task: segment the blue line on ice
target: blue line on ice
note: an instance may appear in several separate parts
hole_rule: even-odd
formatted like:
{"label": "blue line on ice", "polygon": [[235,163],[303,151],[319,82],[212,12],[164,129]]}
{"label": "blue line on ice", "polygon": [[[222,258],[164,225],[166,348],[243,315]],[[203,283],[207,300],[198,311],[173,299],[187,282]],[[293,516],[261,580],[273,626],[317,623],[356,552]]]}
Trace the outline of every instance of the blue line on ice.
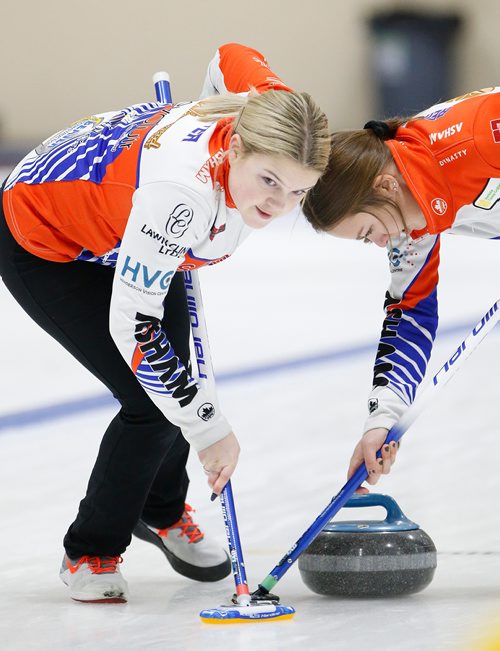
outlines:
{"label": "blue line on ice", "polygon": [[[341,349],[330,350],[300,358],[266,364],[219,373],[216,378],[219,386],[232,382],[249,380],[281,373],[298,370],[318,365],[344,361],[357,356],[375,354],[376,342],[372,342]],[[72,400],[67,400],[56,403],[0,415],[0,430],[19,428],[54,420],[115,405],[116,401],[111,394],[105,393]],[[463,336],[472,325],[468,323],[444,328],[439,331],[439,338],[446,337],[456,334]]]}

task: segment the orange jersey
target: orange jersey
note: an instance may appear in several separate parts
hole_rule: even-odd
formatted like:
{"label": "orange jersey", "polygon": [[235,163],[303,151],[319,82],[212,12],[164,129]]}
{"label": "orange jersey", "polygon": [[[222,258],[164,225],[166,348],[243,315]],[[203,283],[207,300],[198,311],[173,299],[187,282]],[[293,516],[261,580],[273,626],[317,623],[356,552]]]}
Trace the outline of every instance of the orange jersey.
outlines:
{"label": "orange jersey", "polygon": [[391,282],[386,298],[386,313],[374,368],[374,387],[369,398],[369,415],[364,431],[377,427],[391,427],[414,398],[416,390],[424,376],[438,325],[438,309],[437,292],[441,233],[467,235],[486,238],[500,238],[500,87],[479,91],[433,106],[409,121],[397,131],[395,139],[386,141],[397,166],[426,219],[426,228],[393,242],[388,251],[390,264]]}
{"label": "orange jersey", "polygon": [[425,233],[437,233],[469,223],[477,223],[484,235],[498,236],[498,230],[492,225],[491,212],[500,197],[500,185],[491,181],[500,176],[500,87],[484,90],[434,106],[399,128],[395,139],[386,142],[402,175],[424,214],[427,224],[426,229],[412,235],[416,237]]}
{"label": "orange jersey", "polygon": [[[18,243],[36,256],[59,262],[68,262],[78,258],[114,260],[132,209],[133,196],[137,189],[149,181],[140,165],[144,152],[161,148],[163,134],[188,111],[190,105],[166,106],[153,101],[128,107],[119,111],[97,114],[79,121],[50,137],[25,157],[10,175],[6,183],[3,201],[7,223]],[[262,92],[270,89],[291,90],[269,68],[265,58],[256,50],[236,44],[226,44],[219,49],[209,65],[201,96],[227,92],[247,92],[252,86]],[[198,161],[193,160],[194,176],[190,171],[185,179],[188,185],[205,175],[212,179],[209,185],[213,184],[213,172],[218,165],[217,156],[226,145],[229,131],[227,121],[222,120],[216,127],[208,129],[205,123],[192,125],[193,132],[185,135],[185,142],[195,143],[208,130],[202,141],[206,146]],[[171,148],[169,159],[174,161],[177,156],[190,155],[189,146],[184,153]],[[220,174],[228,175],[224,164]]]}
{"label": "orange jersey", "polygon": [[[204,123],[190,112],[195,103],[168,105],[150,102],[85,118],[49,138],[25,157],[8,177],[2,198],[7,222],[18,243],[34,255],[56,262],[69,263],[76,260],[116,266],[110,309],[111,333],[116,344],[144,389],[169,420],[179,426],[196,449],[202,449],[226,436],[232,430],[218,407],[215,396],[208,396],[182,366],[160,325],[163,314],[163,301],[175,272],[221,261],[229,256],[250,232],[233,203],[227,185],[229,166],[224,156],[231,134],[233,118]],[[270,70],[263,56],[256,51],[238,44],[229,44],[220,48],[209,65],[203,92],[248,92],[249,88],[289,90]],[[202,408],[208,403],[214,406],[209,422]]]}

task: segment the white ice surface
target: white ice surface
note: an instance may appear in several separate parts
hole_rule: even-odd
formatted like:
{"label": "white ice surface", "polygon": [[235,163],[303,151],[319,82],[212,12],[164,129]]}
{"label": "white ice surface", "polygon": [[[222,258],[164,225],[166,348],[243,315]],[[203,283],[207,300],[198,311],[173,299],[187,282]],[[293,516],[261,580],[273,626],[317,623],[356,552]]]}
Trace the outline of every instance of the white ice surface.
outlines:
{"label": "white ice surface", "polygon": [[[492,333],[406,435],[395,469],[376,488],[395,497],[405,513],[431,535],[438,549],[438,568],[432,584],[419,594],[404,598],[365,601],[322,597],[307,590],[295,565],[275,588],[283,603],[295,606],[297,614],[293,621],[229,626],[209,626],[199,622],[198,611],[227,602],[233,590],[231,577],[216,584],[196,584],[174,573],[158,550],[139,540],[133,540],[122,567],[132,592],[128,605],[84,605],[71,602],[58,576],[63,536],[83,495],[103,431],[115,410],[112,405],[26,427],[0,428],[0,650],[7,651],[158,649],[196,651],[209,648],[234,651],[287,649],[336,650],[477,650],[480,638],[492,630],[500,631],[499,413],[500,328]],[[255,588],[343,485],[347,463],[363,422],[375,345],[381,323],[383,300],[388,274],[383,250],[316,235],[301,222],[290,220],[254,234],[233,259],[200,273],[216,371],[222,379],[230,372],[371,345],[371,352],[219,384],[220,399],[243,447],[233,484],[249,582]],[[104,393],[100,385],[25,316],[0,284],[1,395],[0,416]],[[463,336],[498,297],[499,243],[449,237],[444,240],[440,292],[441,331],[463,324]],[[188,496],[206,530],[225,544],[219,504],[213,503],[194,454],[190,460],[191,489]],[[439,336],[430,368],[438,369],[461,342],[461,333]],[[381,508],[361,512],[343,511],[338,518],[359,519],[382,516]]]}

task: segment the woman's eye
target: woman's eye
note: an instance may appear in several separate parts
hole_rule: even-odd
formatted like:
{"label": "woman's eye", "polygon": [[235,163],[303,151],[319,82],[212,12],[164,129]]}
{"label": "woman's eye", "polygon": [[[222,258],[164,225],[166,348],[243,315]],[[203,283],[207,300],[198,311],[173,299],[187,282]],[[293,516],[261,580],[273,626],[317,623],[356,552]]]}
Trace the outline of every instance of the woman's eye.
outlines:
{"label": "woman's eye", "polygon": [[372,228],[370,227],[362,239],[363,243],[368,244],[372,243],[371,242],[371,240],[367,238],[371,235],[372,231]]}
{"label": "woman's eye", "polygon": [[306,191],[304,190],[298,190],[293,193],[297,196],[301,197],[305,195],[306,193]]}
{"label": "woman's eye", "polygon": [[264,181],[267,185],[271,187],[275,187],[276,186],[276,182],[272,179],[269,177],[262,177]]}

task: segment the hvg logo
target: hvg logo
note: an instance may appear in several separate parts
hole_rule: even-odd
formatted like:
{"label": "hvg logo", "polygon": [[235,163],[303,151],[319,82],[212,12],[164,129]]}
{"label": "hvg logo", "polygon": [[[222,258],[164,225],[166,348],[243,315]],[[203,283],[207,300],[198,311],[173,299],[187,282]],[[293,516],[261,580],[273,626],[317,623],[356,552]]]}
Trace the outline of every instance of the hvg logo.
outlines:
{"label": "hvg logo", "polygon": [[149,289],[157,282],[162,290],[167,290],[174,272],[172,271],[165,272],[161,270],[158,270],[151,272],[148,267],[140,262],[131,262],[130,256],[127,256],[122,267],[120,274],[122,278],[126,278],[129,273],[134,284],[138,283]]}
{"label": "hvg logo", "polygon": [[194,213],[192,209],[185,204],[178,204],[170,214],[169,218],[166,225],[166,230],[167,234],[175,238],[181,237],[187,229],[193,218]]}

